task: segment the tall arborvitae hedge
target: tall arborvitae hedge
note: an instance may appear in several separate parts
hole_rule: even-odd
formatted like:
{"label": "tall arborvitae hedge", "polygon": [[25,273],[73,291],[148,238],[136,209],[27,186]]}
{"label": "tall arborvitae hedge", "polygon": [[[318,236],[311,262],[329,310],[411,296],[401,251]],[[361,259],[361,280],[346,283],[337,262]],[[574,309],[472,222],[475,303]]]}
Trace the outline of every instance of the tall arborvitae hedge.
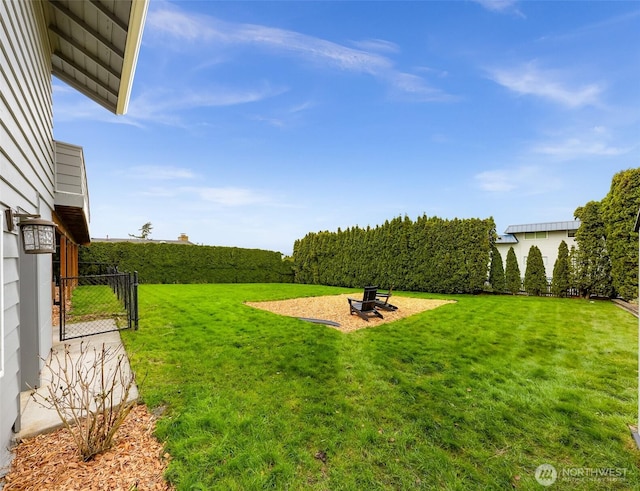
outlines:
{"label": "tall arborvitae hedge", "polygon": [[119,271],[138,272],[140,282],[145,283],[247,283],[270,282],[293,282],[293,273],[291,262],[283,260],[279,252],[244,248],[174,244],[118,242],[96,242],[80,249],[79,257],[82,274],[90,274],[99,272],[95,265],[116,265]]}
{"label": "tall arborvitae hedge", "polygon": [[581,224],[575,235],[578,246],[574,267],[576,274],[576,285],[583,297],[587,298],[593,294],[598,296],[609,297],[613,292],[611,273],[611,261],[608,253],[605,228],[605,223],[602,216],[601,203],[596,201],[591,201],[583,206],[576,209],[574,213],[576,218],[581,219]]}
{"label": "tall arborvitae hedge", "polygon": [[638,295],[638,234],[633,230],[640,205],[640,168],[633,168],[616,173],[612,180],[609,193],[600,201],[591,201],[575,210],[575,217],[583,221],[575,236],[579,247],[572,255],[574,279],[574,286],[580,290],[581,295],[587,297],[592,294],[603,296],[618,295],[628,300],[636,299]]}
{"label": "tall arborvitae hedge", "polygon": [[610,190],[606,197],[601,201],[601,213],[605,228],[607,252],[611,262],[611,274],[613,286],[617,294],[626,299],[630,300],[637,299],[638,295],[638,233],[634,232],[634,227],[640,205],[640,167],[619,172],[613,177]]}
{"label": "tall arborvitae hedge", "polygon": [[520,271],[515,253],[514,248],[510,247],[507,254],[505,272],[506,290],[512,294],[516,294],[520,292],[522,284],[521,272]]}
{"label": "tall arborvitae hedge", "polygon": [[546,273],[542,256],[540,249],[535,245],[531,246],[527,257],[524,281],[524,288],[527,293],[531,295],[540,295],[547,292],[547,284]]}
{"label": "tall arborvitae hedge", "polygon": [[494,219],[459,219],[447,220],[435,217],[422,216],[413,221],[407,216],[395,218],[373,228],[352,227],[343,231],[310,233],[295,242],[293,255],[296,282],[351,287],[361,287],[371,284],[405,290],[450,293],[469,293],[481,291],[487,278],[491,248],[495,235]]}
{"label": "tall arborvitae hedge", "polygon": [[504,293],[506,289],[505,274],[501,255],[496,246],[493,246],[491,256],[491,265],[489,279],[493,293]]}
{"label": "tall arborvitae hedge", "polygon": [[561,297],[567,296],[571,283],[571,265],[569,257],[569,249],[564,239],[560,244],[558,250],[558,255],[554,265],[551,289],[553,295]]}

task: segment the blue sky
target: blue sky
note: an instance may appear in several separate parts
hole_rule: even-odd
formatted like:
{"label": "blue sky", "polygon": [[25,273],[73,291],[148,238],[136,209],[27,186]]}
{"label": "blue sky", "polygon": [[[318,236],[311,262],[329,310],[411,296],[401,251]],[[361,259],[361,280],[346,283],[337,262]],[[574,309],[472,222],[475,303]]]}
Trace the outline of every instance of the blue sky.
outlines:
{"label": "blue sky", "polygon": [[571,220],[576,207],[605,196],[615,172],[640,165],[640,2],[470,1],[373,2],[151,1],[127,115],[116,117],[54,78],[54,138],[84,147],[89,183],[92,237],[125,237],[151,221],[153,239],[174,239],[184,232],[196,243],[276,250],[290,255],[294,241],[310,232],[380,224],[397,216],[494,217],[499,234],[510,224]]}

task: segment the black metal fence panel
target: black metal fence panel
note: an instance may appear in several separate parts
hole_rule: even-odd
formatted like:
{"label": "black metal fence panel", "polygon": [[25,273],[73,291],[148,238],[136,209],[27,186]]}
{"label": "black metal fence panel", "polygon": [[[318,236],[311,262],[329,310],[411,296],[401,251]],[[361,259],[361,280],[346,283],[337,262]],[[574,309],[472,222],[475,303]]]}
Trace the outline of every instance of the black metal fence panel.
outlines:
{"label": "black metal fence panel", "polygon": [[137,290],[138,284],[137,273],[121,273],[116,272],[109,274],[59,278],[60,318],[60,341],[125,329],[138,329],[138,295]]}

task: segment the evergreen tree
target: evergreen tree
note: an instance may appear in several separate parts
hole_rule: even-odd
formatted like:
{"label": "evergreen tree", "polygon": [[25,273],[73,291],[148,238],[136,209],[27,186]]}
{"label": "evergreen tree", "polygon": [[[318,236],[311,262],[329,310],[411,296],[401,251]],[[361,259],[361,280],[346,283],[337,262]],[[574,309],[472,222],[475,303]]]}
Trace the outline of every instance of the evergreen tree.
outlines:
{"label": "evergreen tree", "polygon": [[613,177],[610,190],[606,197],[601,201],[601,211],[605,229],[606,247],[610,257],[612,284],[617,294],[626,299],[636,299],[638,295],[638,233],[634,232],[634,227],[640,204],[640,168],[626,170],[618,173]]}
{"label": "evergreen tree", "polygon": [[505,275],[502,258],[500,253],[496,247],[492,245],[491,258],[491,266],[490,270],[489,281],[494,292],[499,293],[504,293],[506,288]]}
{"label": "evergreen tree", "polygon": [[566,296],[570,285],[571,276],[568,246],[564,240],[560,244],[558,250],[558,256],[554,265],[551,289],[553,295],[562,297]]}
{"label": "evergreen tree", "polygon": [[570,274],[569,278],[570,288],[577,289],[577,273],[578,251],[575,245],[572,245],[569,252],[569,262],[570,266],[569,268]]}
{"label": "evergreen tree", "polygon": [[547,284],[546,273],[541,252],[539,248],[535,245],[530,248],[527,259],[524,282],[524,288],[527,293],[531,295],[538,295],[538,296],[547,291]]}
{"label": "evergreen tree", "polygon": [[505,275],[506,289],[509,293],[515,294],[519,293],[521,286],[521,275],[513,247],[510,247],[507,254]]}
{"label": "evergreen tree", "polygon": [[611,264],[607,249],[605,235],[605,226],[602,218],[600,202],[592,201],[583,206],[576,209],[574,216],[582,222],[576,233],[576,239],[578,246],[575,263],[576,273],[576,286],[580,291],[581,296],[587,298],[592,294],[603,296],[610,296],[613,292],[611,273]]}
{"label": "evergreen tree", "polygon": [[146,222],[148,223],[143,224],[141,228],[139,229],[140,233],[140,235],[129,234],[130,237],[141,239],[149,239],[151,232],[153,228],[151,222]]}
{"label": "evergreen tree", "polygon": [[487,279],[488,268],[495,225],[492,219],[460,219],[446,220],[435,217],[419,217],[415,222],[406,216],[396,218],[380,226],[361,228],[355,226],[344,231],[309,233],[302,239],[295,241],[293,255],[297,282],[358,287],[373,284],[387,288],[393,285],[397,289],[451,293],[471,293],[481,291]]}

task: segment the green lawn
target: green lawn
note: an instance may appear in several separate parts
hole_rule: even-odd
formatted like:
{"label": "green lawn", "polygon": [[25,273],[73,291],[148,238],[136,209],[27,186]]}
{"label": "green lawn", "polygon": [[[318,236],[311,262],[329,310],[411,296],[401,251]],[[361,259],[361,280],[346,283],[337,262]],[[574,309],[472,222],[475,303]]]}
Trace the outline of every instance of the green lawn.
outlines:
{"label": "green lawn", "polygon": [[103,318],[108,318],[119,319],[121,323],[127,321],[127,312],[124,308],[123,304],[118,298],[110,286],[106,285],[86,285],[74,287],[71,299],[71,308],[66,314],[68,323],[80,322]]}
{"label": "green lawn", "polygon": [[[244,306],[242,302],[342,293],[346,289],[288,284],[284,285],[144,285],[140,287],[140,330],[122,334],[139,380],[142,398],[152,408],[163,405],[168,409],[158,423],[157,437],[165,441],[172,460],[167,477],[179,489],[297,489],[328,490],[426,489],[544,489],[533,476],[538,465],[547,463],[558,469],[559,481],[548,489],[640,489],[639,455],[627,426],[637,419],[637,319],[608,302],[526,297],[458,296],[455,303],[395,322],[349,334]],[[611,470],[626,474],[616,481],[576,475]],[[416,297],[435,298],[426,294],[409,294]]]}

